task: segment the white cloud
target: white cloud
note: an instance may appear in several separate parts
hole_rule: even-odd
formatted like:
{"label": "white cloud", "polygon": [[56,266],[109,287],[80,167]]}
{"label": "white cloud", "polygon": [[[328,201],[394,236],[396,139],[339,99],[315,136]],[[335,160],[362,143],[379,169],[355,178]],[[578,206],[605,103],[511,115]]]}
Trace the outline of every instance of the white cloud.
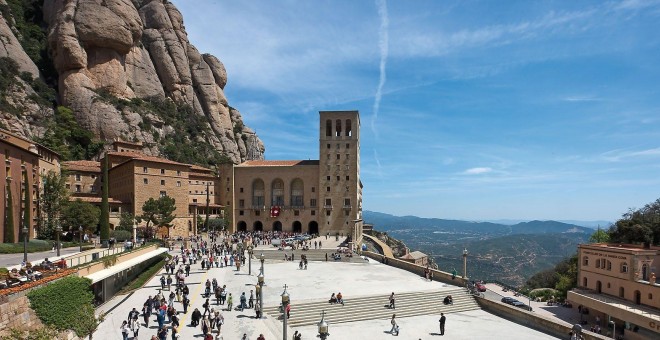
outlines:
{"label": "white cloud", "polygon": [[371,129],[375,136],[379,136],[375,127],[378,116],[383,89],[387,78],[386,75],[386,67],[389,50],[389,40],[388,31],[389,21],[387,9],[387,5],[385,0],[377,0],[378,13],[380,18],[379,39],[380,60],[379,69],[379,81],[373,105],[373,114],[371,122]]}
{"label": "white cloud", "polygon": [[482,174],[492,172],[493,169],[489,167],[474,167],[476,168],[471,168],[464,171],[464,174],[472,175],[477,174]]}
{"label": "white cloud", "polygon": [[636,158],[640,158],[644,157],[646,158],[651,157],[655,157],[660,156],[660,147],[650,149],[634,151],[630,150],[624,150],[618,149],[605,152],[600,155],[600,159],[610,162],[619,162],[627,159]]}
{"label": "white cloud", "polygon": [[574,102],[587,102],[598,101],[602,100],[602,99],[596,96],[590,95],[572,95],[574,96],[569,96],[562,98],[563,101]]}

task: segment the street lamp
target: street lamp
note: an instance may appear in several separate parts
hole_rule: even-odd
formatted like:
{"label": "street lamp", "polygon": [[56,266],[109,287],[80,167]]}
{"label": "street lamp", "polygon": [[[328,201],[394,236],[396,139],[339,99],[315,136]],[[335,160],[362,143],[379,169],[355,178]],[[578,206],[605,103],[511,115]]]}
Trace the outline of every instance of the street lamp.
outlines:
{"label": "street lamp", "polygon": [[81,226],[79,226],[79,234],[80,252],[84,251],[83,250],[82,240],[83,236],[83,227]]}
{"label": "street lamp", "polygon": [[24,252],[24,256],[23,260],[26,265],[27,265],[28,260],[27,255],[27,244],[28,232],[29,230],[27,226],[23,226],[22,230],[23,234]]}
{"label": "street lamp", "polygon": [[612,320],[610,320],[609,323],[613,328],[612,333],[612,338],[615,339],[616,339],[616,325],[614,321]]}
{"label": "street lamp", "polygon": [[287,319],[288,319],[286,310],[289,303],[289,299],[290,297],[286,289],[287,289],[287,285],[285,283],[284,287],[284,291],[281,295],[282,306],[283,318],[283,340],[287,340]]}
{"label": "street lamp", "polygon": [[264,267],[265,257],[263,253],[262,252],[260,256],[261,266],[261,272],[264,273]]}
{"label": "street lamp", "polygon": [[56,230],[56,239],[57,255],[59,258],[60,254],[60,235],[62,231],[62,228],[58,220]]}
{"label": "street lamp", "polygon": [[133,230],[133,246],[135,247],[137,243],[137,225],[134,219]]}
{"label": "street lamp", "polygon": [[319,336],[321,340],[324,340],[330,335],[328,331],[328,325],[326,321],[324,319],[325,311],[322,311],[321,316],[322,314],[322,318],[321,320],[318,324],[318,328]]}
{"label": "street lamp", "polygon": [[461,277],[466,278],[467,276],[467,259],[468,253],[467,248],[464,248],[463,255],[463,276]]}
{"label": "street lamp", "polygon": [[258,281],[258,288],[259,294],[260,314],[260,318],[263,318],[263,287],[265,279],[262,271],[257,277]]}

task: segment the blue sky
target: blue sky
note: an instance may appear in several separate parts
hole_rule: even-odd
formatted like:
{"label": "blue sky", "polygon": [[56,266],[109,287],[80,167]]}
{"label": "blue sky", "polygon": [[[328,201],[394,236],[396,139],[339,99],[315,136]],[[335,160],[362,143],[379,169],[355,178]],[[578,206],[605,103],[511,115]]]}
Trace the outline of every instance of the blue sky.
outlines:
{"label": "blue sky", "polygon": [[361,115],[361,176],[364,187],[364,209],[394,214],[474,220],[501,219],[616,220],[629,208],[638,208],[660,197],[660,1],[396,1],[202,1],[173,0],[182,13],[190,41],[202,52],[216,55],[225,65],[229,77],[225,91],[230,104],[240,110],[247,125],[256,130],[266,145],[266,159],[318,159],[318,110],[358,109]]}

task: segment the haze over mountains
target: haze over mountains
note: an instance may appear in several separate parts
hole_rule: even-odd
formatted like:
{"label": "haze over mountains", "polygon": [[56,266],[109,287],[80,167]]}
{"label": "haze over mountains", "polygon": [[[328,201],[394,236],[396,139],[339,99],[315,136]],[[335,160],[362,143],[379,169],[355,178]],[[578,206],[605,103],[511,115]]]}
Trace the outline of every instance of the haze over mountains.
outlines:
{"label": "haze over mountains", "polygon": [[590,228],[556,221],[536,221],[520,222],[512,225],[500,223],[451,220],[410,216],[396,216],[366,210],[363,215],[365,223],[373,224],[375,230],[387,232],[391,236],[404,242],[413,250],[419,250],[431,256],[441,269],[450,272],[455,269],[460,273],[462,269],[462,253],[464,248],[468,248],[468,277],[490,281],[497,280],[509,285],[518,286],[523,284],[525,280],[535,273],[552,267],[563,259],[575,253],[577,244],[587,242],[594,230]]}

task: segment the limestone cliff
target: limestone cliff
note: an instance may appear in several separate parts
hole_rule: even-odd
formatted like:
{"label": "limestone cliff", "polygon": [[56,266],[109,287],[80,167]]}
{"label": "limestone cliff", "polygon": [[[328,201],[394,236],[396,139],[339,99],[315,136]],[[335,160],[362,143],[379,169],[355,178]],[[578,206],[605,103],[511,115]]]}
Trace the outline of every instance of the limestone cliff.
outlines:
{"label": "limestone cliff", "polygon": [[[56,84],[59,104],[71,108],[78,123],[103,141],[119,138],[130,141],[142,141],[150,154],[167,156],[168,147],[172,150],[182,142],[182,134],[192,145],[207,144],[236,163],[247,159],[248,141],[263,154],[264,147],[253,131],[244,126],[240,112],[230,107],[224,93],[227,82],[227,73],[221,61],[209,54],[201,54],[188,40],[181,13],[167,0],[48,0],[43,3],[43,25],[48,53],[57,74]],[[40,116],[53,114],[51,107],[42,103],[19,105],[22,98],[29,98],[30,83],[5,91],[15,107],[23,107],[22,114],[3,112],[4,125],[13,131],[31,138],[43,136],[45,128],[38,123]],[[44,76],[20,46],[17,30],[12,29],[12,18],[0,17],[0,57],[6,56],[14,60],[22,72],[28,72],[36,78]],[[175,106],[176,113],[169,115],[158,110],[165,105]],[[8,0],[0,0],[0,6],[5,5]],[[184,122],[172,121],[173,117]]]}

